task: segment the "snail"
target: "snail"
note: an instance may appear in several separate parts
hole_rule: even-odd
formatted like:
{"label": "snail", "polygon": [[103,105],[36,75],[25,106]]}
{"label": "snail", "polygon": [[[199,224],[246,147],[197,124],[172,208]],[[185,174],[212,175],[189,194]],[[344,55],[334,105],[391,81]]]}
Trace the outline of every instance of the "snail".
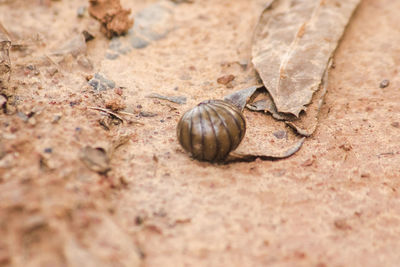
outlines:
{"label": "snail", "polygon": [[217,100],[208,100],[200,103],[182,116],[177,126],[177,137],[182,147],[191,154],[193,158],[203,161],[218,162],[224,161],[232,150],[236,149],[244,137],[246,130],[246,121],[240,110],[235,106],[227,101]]}

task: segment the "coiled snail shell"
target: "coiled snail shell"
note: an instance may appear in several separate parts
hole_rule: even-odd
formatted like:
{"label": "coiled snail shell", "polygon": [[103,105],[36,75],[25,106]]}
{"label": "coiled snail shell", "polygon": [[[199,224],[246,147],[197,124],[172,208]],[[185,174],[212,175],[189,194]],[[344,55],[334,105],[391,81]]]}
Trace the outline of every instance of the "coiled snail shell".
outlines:
{"label": "coiled snail shell", "polygon": [[229,102],[218,100],[208,100],[202,102],[184,114],[180,120],[177,127],[177,137],[182,147],[191,154],[193,158],[203,161],[207,161],[216,162],[225,160],[229,153],[238,147],[245,134],[246,128],[246,124],[245,119],[240,110]]}

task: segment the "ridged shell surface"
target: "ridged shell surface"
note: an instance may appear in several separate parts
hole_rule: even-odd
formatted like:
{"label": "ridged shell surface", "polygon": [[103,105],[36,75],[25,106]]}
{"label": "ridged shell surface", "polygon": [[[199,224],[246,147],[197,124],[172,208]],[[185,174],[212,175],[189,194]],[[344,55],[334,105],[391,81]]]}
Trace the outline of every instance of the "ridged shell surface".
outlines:
{"label": "ridged shell surface", "polygon": [[237,148],[245,135],[246,127],[245,119],[241,112],[233,105],[225,101],[219,100],[208,100],[200,103],[192,109],[186,112],[179,121],[177,128],[177,136],[179,141],[183,148],[195,158],[202,161],[209,161],[214,162],[223,161],[228,155],[232,151]]}

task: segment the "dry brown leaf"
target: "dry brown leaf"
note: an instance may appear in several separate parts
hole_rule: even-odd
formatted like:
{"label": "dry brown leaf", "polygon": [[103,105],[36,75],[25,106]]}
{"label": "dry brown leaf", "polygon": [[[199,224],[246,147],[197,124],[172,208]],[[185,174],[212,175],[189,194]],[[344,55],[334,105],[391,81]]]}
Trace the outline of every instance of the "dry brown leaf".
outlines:
{"label": "dry brown leaf", "polygon": [[286,123],[290,126],[295,129],[297,133],[307,137],[312,135],[316,129],[318,124],[318,116],[324,100],[324,97],[327,91],[329,68],[326,71],[321,83],[320,88],[313,96],[311,103],[307,107],[306,113],[301,113],[298,119],[296,118],[292,120],[287,120]]}
{"label": "dry brown leaf", "polygon": [[282,113],[278,112],[270,94],[266,90],[265,92],[265,87],[261,88],[262,90],[260,94],[254,98],[254,100],[246,105],[247,108],[254,111],[263,111],[271,114],[275,119],[285,121],[285,123],[293,128],[297,133],[307,137],[312,135],[316,129],[318,122],[318,118],[319,112],[322,106],[325,94],[326,94],[328,81],[328,70],[327,70],[321,83],[320,88],[313,96],[311,103],[307,107],[307,113],[302,112],[298,117],[290,114]]}
{"label": "dry brown leaf", "polygon": [[253,63],[276,106],[278,112],[288,113],[298,116],[306,107],[311,102],[313,94],[320,88],[321,80],[327,68],[328,64],[351,17],[360,0],[337,1],[333,0],[274,0],[264,11],[256,28],[252,50]]}
{"label": "dry brown leaf", "polygon": [[[247,127],[246,134],[242,143],[234,153],[231,153],[227,161],[228,163],[233,162],[247,162],[256,160],[258,158],[262,160],[276,160],[286,158],[297,152],[301,147],[304,142],[305,138],[292,133],[288,133],[285,131],[287,138],[277,138],[273,133],[286,127],[283,122],[277,121],[268,116],[255,112],[244,111]],[[255,86],[232,93],[223,99],[232,103],[243,111],[243,110],[247,103],[261,91],[266,89],[262,86]],[[265,141],[262,143],[254,140],[260,140],[259,136],[266,136]]]}
{"label": "dry brown leaf", "polygon": [[237,91],[224,97],[224,100],[229,102],[236,106],[239,110],[243,111],[243,110],[247,103],[257,90],[258,89],[264,87],[261,85],[257,86],[254,86]]}

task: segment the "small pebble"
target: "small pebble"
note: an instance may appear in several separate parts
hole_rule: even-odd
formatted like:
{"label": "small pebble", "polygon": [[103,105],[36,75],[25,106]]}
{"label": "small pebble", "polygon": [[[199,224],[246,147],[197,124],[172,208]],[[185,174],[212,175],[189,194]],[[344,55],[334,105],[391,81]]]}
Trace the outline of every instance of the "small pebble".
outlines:
{"label": "small pebble", "polygon": [[20,112],[17,112],[17,116],[23,120],[25,122],[27,122],[29,118],[27,115],[22,112],[18,111]]}
{"label": "small pebble", "polygon": [[99,73],[95,73],[94,78],[98,79],[99,80],[103,83],[105,83],[108,87],[112,89],[115,88],[115,82],[107,78],[103,75]]}
{"label": "small pebble", "polygon": [[82,6],[78,8],[77,11],[77,16],[80,18],[84,17],[86,11],[86,7],[84,6]]}
{"label": "small pebble", "polygon": [[400,128],[400,123],[398,122],[395,122],[391,123],[391,127],[392,126],[396,128]]}
{"label": "small pebble", "polygon": [[85,68],[91,70],[89,69],[93,69],[93,66],[91,62],[87,57],[83,55],[79,55],[77,61],[79,65]]}
{"label": "small pebble", "polygon": [[119,53],[124,55],[130,52],[131,50],[131,48],[129,47],[122,47],[118,49],[118,51]]}
{"label": "small pebble", "polygon": [[94,90],[100,91],[104,91],[108,89],[114,89],[115,87],[115,82],[107,78],[102,74],[98,73],[96,73],[93,78],[88,81],[89,85],[91,85],[92,86]]}
{"label": "small pebble", "polygon": [[147,47],[149,44],[149,42],[135,35],[133,35],[130,39],[130,43],[133,48],[140,49]]}
{"label": "small pebble", "polygon": [[60,115],[55,115],[53,118],[51,123],[55,124],[56,123],[60,120],[62,116]]}
{"label": "small pebble", "polygon": [[247,59],[241,59],[239,62],[240,67],[241,65],[242,70],[246,70],[248,66],[249,63]]}
{"label": "small pebble", "polygon": [[120,40],[118,39],[120,38],[115,37],[110,41],[109,48],[110,49],[116,51],[117,51],[122,44]]}
{"label": "small pebble", "polygon": [[381,82],[379,87],[383,89],[384,88],[388,87],[390,83],[391,82],[387,79],[386,79],[382,81]]}
{"label": "small pebble", "polygon": [[109,53],[107,52],[105,56],[107,59],[112,60],[113,60],[119,57],[119,54],[113,53]]}
{"label": "small pebble", "polygon": [[217,82],[220,84],[226,85],[228,84],[235,79],[235,76],[230,74],[231,75],[228,75],[222,76],[217,79]]}
{"label": "small pebble", "polygon": [[44,151],[46,153],[52,153],[52,148],[45,148]]}
{"label": "small pebble", "polygon": [[143,111],[138,114],[142,117],[153,117],[157,116],[157,114],[150,112]]}

